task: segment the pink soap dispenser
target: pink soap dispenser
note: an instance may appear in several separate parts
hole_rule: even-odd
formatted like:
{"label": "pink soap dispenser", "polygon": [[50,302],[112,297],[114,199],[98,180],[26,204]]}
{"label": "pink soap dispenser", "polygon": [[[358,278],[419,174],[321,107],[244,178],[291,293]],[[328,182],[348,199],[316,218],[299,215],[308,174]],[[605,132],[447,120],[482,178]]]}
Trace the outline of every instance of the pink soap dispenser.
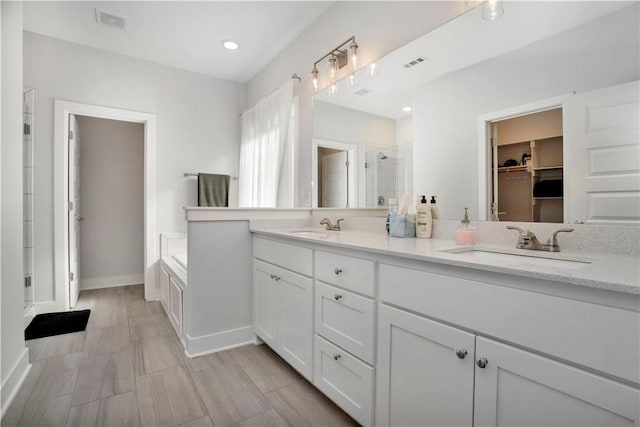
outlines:
{"label": "pink soap dispenser", "polygon": [[468,218],[468,208],[464,207],[465,211],[464,218],[461,222],[461,224],[456,231],[456,244],[473,245],[476,243],[476,228],[470,226],[470,222]]}

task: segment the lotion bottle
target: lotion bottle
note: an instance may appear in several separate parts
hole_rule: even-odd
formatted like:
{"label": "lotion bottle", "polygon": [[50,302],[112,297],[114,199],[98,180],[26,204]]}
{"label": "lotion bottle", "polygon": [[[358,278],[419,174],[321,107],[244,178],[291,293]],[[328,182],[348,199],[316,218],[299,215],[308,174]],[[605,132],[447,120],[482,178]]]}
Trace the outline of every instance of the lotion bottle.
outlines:
{"label": "lotion bottle", "polygon": [[417,214],[416,215],[416,237],[421,238],[431,238],[432,232],[432,220],[431,211],[426,199],[426,196],[421,196],[421,199],[416,207]]}
{"label": "lotion bottle", "polygon": [[475,227],[470,227],[470,222],[468,218],[468,208],[464,207],[465,211],[464,218],[461,222],[460,227],[456,231],[456,243],[466,245],[474,245],[476,242],[476,231]]}
{"label": "lotion bottle", "polygon": [[430,207],[429,205],[431,212],[432,220],[439,219],[440,215],[439,208],[436,203],[436,197],[438,196],[431,196]]}

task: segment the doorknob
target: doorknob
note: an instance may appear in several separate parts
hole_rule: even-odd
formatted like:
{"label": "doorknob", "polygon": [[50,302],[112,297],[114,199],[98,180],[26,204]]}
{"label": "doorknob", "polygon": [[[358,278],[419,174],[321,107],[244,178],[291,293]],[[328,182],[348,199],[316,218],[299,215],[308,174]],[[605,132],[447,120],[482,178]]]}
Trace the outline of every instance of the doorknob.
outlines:
{"label": "doorknob", "polygon": [[78,216],[77,219],[79,221],[84,221],[85,219],[84,217],[80,216]]}

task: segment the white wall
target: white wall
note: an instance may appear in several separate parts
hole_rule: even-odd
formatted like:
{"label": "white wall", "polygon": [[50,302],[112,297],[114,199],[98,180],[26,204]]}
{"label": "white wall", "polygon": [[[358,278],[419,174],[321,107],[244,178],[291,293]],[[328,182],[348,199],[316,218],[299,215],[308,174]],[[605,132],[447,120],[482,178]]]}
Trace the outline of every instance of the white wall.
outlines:
{"label": "white wall", "polygon": [[[242,85],[205,76],[25,32],[24,39],[24,72],[25,84],[36,89],[36,103],[35,114],[38,121],[35,137],[35,259],[36,303],[54,299],[53,272],[53,227],[51,219],[53,215],[52,185],[53,179],[53,100],[58,99],[157,114],[156,185],[156,215],[157,233],[187,231],[182,206],[196,204],[196,183],[194,178],[184,178],[183,172],[204,172],[237,174],[239,153],[240,128],[239,113],[243,108],[244,90]],[[237,205],[237,181],[232,181],[230,205]]]}
{"label": "white wall", "polygon": [[84,289],[144,282],[144,124],[78,116],[80,151],[80,200],[79,213],[84,219],[80,224],[80,287]]}
{"label": "white wall", "polygon": [[312,121],[312,92],[309,75],[314,62],[354,34],[359,45],[359,64],[364,66],[397,48],[434,29],[463,12],[467,5],[474,6],[476,2],[454,1],[406,2],[398,1],[369,1],[367,2],[336,2],[304,32],[269,64],[247,85],[247,105],[252,105],[278,87],[293,73],[300,75],[303,80],[297,87],[300,103],[300,141],[298,153],[298,206],[304,203],[304,194],[310,194],[311,173]]}
{"label": "white wall", "polygon": [[1,86],[1,108],[2,122],[0,154],[1,182],[1,222],[0,233],[2,238],[0,247],[1,259],[0,269],[1,273],[1,327],[0,360],[1,370],[1,398],[3,415],[28,369],[28,351],[25,347],[23,331],[23,288],[22,181],[22,30],[22,2],[1,2],[1,61],[2,65]]}
{"label": "white wall", "polygon": [[577,91],[584,91],[639,79],[639,61],[638,4],[606,17],[525,47],[519,50],[444,77],[423,86],[414,94],[413,105],[414,129],[414,194],[437,195],[442,219],[461,219],[466,205],[473,220],[479,218],[478,205],[478,116],[499,110]]}

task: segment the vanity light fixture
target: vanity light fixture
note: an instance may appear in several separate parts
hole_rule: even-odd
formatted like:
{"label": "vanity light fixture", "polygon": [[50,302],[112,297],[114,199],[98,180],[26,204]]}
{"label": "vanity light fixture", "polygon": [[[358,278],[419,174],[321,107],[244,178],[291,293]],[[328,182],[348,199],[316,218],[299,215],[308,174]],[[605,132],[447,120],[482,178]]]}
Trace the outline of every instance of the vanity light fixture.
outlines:
{"label": "vanity light fixture", "polygon": [[239,48],[239,44],[235,41],[230,39],[226,39],[222,41],[223,48],[224,47],[229,50],[235,50]]}
{"label": "vanity light fixture", "polygon": [[311,71],[313,88],[314,90],[318,90],[319,66],[323,63],[325,63],[327,67],[327,79],[330,84],[335,86],[335,80],[338,76],[339,70],[350,64],[355,69],[357,62],[358,43],[357,45],[354,35],[347,40],[323,56],[314,63]]}
{"label": "vanity light fixture", "polygon": [[503,0],[487,0],[483,7],[482,14],[482,18],[487,21],[494,21],[499,18],[504,14]]}

